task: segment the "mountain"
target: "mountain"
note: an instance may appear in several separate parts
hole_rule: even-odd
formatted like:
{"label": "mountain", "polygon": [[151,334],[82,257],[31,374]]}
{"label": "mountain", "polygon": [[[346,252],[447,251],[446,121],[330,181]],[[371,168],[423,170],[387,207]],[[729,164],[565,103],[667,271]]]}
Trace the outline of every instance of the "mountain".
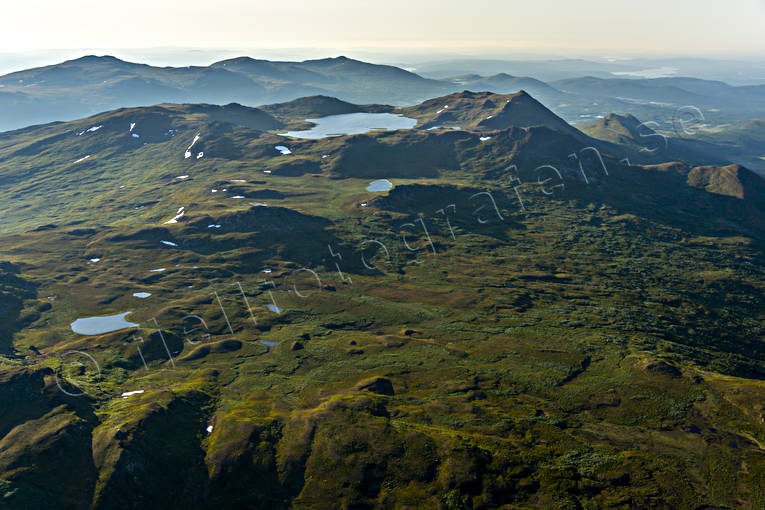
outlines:
{"label": "mountain", "polygon": [[630,114],[610,114],[590,124],[577,126],[581,131],[595,138],[611,142],[623,146],[632,148],[643,161],[648,162],[661,160],[665,161],[682,160],[703,164],[709,163],[722,165],[729,164],[731,160],[725,156],[730,153],[724,146],[700,140],[675,136],[667,136],[657,131],[658,123],[654,122],[642,122]]}
{"label": "mountain", "polygon": [[281,118],[287,119],[293,122],[301,122],[308,118],[315,118],[336,115],[365,112],[372,113],[381,113],[393,111],[393,107],[385,105],[359,105],[340,100],[333,97],[319,95],[317,96],[305,97],[282,103],[261,106],[260,109]]}
{"label": "mountain", "polygon": [[397,110],[404,115],[418,119],[418,127],[427,129],[456,126],[461,128],[485,131],[504,129],[511,127],[545,126],[572,136],[581,136],[581,133],[552,112],[527,93],[522,90],[517,93],[508,95],[496,94],[489,92],[474,92],[466,91],[428,100],[418,105]]}
{"label": "mountain", "polygon": [[472,74],[458,76],[445,79],[444,81],[448,81],[465,90],[480,91],[489,91],[501,94],[508,94],[517,92],[523,90],[537,98],[544,103],[551,104],[555,104],[565,99],[567,95],[539,80],[533,78],[512,76],[506,73],[500,73],[490,76],[483,76]]}
{"label": "mountain", "polygon": [[336,96],[345,100],[366,103],[406,103],[451,90],[449,84],[427,79],[395,67],[371,64],[342,57],[300,62],[279,62],[261,61],[244,57],[215,63],[208,67],[155,67],[127,62],[111,57],[88,56],[54,65],[17,72],[0,77],[0,106],[5,114],[0,121],[0,130],[17,128],[36,123],[71,119],[120,107],[141,106],[162,103],[194,103],[203,102],[221,104],[236,102],[251,106],[319,94]]}
{"label": "mountain", "polygon": [[743,86],[732,86],[722,82],[681,77],[646,79],[621,79],[615,78],[607,79],[592,77],[579,77],[550,82],[551,86],[561,91],[599,99],[606,97],[616,97],[635,101],[662,102],[678,106],[691,105],[702,108],[724,108],[747,109],[751,112],[765,110],[765,85]]}
{"label": "mountain", "polygon": [[[372,64],[342,57],[294,62],[268,61],[242,57],[217,62],[209,66],[159,67],[126,62],[114,57],[85,56],[74,60],[0,76],[0,130],[16,129],[34,124],[74,119],[122,107],[144,106],[163,103],[203,103],[219,104],[238,103],[250,106],[284,102],[308,96],[326,96],[357,104],[388,104],[410,106],[431,98],[464,90],[512,93],[524,90],[541,100],[566,121],[574,124],[585,123],[614,111],[629,111],[640,118],[664,123],[683,116],[682,107],[695,106],[710,124],[741,126],[764,110],[762,86],[731,86],[719,81],[688,78],[622,79],[578,76],[547,83],[528,76],[515,76],[503,71],[519,68],[512,62],[496,62],[496,73],[485,76],[473,73],[447,75],[438,79],[430,79],[394,66]],[[528,68],[542,71],[554,63]],[[580,68],[576,62],[566,61],[559,64]],[[633,64],[617,68],[634,69]]]}
{"label": "mountain", "polygon": [[[321,95],[255,109],[243,105],[165,104],[108,111],[94,116],[0,133],[0,499],[5,508],[135,509],[144,508],[238,509],[243,508],[762,508],[765,366],[765,180],[740,165],[703,165],[682,161],[636,164],[633,116],[612,116],[601,124],[618,131],[617,143],[593,139],[562,120],[524,91],[511,95],[459,92],[403,108],[357,105]],[[414,129],[304,139],[278,135],[316,114],[335,113],[406,113],[419,121]],[[448,111],[461,129],[427,129]]]}

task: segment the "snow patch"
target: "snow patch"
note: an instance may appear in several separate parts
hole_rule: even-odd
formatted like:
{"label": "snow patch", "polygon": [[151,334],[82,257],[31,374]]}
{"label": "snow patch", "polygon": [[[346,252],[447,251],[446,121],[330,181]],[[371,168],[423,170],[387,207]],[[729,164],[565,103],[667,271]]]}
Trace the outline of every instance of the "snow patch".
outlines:
{"label": "snow patch", "polygon": [[97,125],[99,126],[94,126],[83,131],[78,134],[78,136],[82,136],[84,134],[88,132],[94,132],[102,128],[104,126],[102,125]]}
{"label": "snow patch", "polygon": [[[200,134],[198,133],[194,138],[192,142],[187,149],[184,154],[185,159],[186,159],[190,158],[192,154],[191,151],[192,148],[200,138]],[[199,155],[198,158],[200,157]]]}
{"label": "snow patch", "polygon": [[177,212],[175,216],[171,219],[163,223],[163,224],[167,225],[168,224],[176,224],[180,218],[184,216],[185,212],[184,207],[180,207]]}

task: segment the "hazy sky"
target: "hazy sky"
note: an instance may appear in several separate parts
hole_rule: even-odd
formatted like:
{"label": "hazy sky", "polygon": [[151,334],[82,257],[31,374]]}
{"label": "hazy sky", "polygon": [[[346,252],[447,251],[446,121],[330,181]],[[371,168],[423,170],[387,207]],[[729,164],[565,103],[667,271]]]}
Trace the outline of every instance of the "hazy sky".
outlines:
{"label": "hazy sky", "polygon": [[211,48],[377,48],[394,51],[427,50],[454,51],[489,54],[507,50],[582,55],[595,52],[605,55],[646,54],[765,55],[765,0],[458,0],[292,0],[288,1],[188,0],[184,1],[166,0],[0,0],[0,52],[47,49],[182,47]]}

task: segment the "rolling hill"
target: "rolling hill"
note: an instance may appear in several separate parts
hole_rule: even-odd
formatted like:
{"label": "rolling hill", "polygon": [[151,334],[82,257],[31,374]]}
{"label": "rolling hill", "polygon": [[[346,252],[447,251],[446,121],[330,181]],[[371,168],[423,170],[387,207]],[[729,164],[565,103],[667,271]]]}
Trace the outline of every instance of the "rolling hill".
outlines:
{"label": "rolling hill", "polygon": [[[612,116],[593,128],[592,134],[612,133],[611,141],[594,138],[571,126],[524,91],[509,95],[460,92],[404,107],[357,105],[322,95],[256,108],[239,105],[171,104],[117,109],[85,118],[0,133],[0,471],[0,500],[6,508],[127,509],[174,507],[201,509],[284,508],[762,508],[765,503],[765,348],[765,180],[742,166],[676,161],[638,164],[634,117]],[[405,114],[419,121],[414,129],[303,139],[278,134],[304,124],[306,116],[364,112]],[[237,60],[235,64],[259,70],[279,80],[279,65]],[[310,74],[347,63],[318,61],[302,68]],[[391,189],[370,192],[371,180],[387,180]],[[55,78],[70,85],[77,75]]]}

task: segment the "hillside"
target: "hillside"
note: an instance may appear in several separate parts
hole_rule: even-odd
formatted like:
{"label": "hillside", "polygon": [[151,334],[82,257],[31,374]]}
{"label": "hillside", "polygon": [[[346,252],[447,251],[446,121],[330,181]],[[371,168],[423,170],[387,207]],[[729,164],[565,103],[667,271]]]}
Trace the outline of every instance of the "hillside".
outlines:
{"label": "hillside", "polygon": [[[636,153],[637,161],[652,163],[663,161],[683,160],[701,165],[708,164],[726,165],[732,161],[753,163],[752,170],[765,170],[765,166],[758,162],[752,160],[752,154],[756,154],[756,150],[745,136],[738,136],[739,143],[744,144],[745,148],[740,149],[725,141],[731,138],[731,134],[717,133],[713,136],[705,135],[702,129],[696,130],[692,136],[684,134],[682,130],[659,130],[660,125],[655,121],[642,122],[631,114],[609,114],[592,123],[576,126],[583,132],[592,137],[633,149]],[[734,128],[733,132],[742,131]]]}
{"label": "hillside", "polygon": [[428,100],[418,105],[399,109],[398,112],[419,120],[418,127],[425,128],[454,127],[482,131],[505,129],[509,127],[521,127],[544,126],[575,137],[582,137],[580,133],[524,91],[518,93],[505,95],[488,92],[474,92],[466,91]]}
{"label": "hillside", "polygon": [[[615,130],[611,141],[599,141],[571,126],[525,92],[508,95],[461,92],[403,108],[360,106],[322,95],[261,107],[173,104],[119,109],[80,119],[0,133],[0,500],[6,508],[126,509],[491,508],[763,508],[765,504],[765,348],[765,180],[740,165],[703,165],[682,161],[636,164],[633,116],[608,117],[599,126]],[[416,128],[309,139],[280,136],[307,116],[392,111],[418,119]],[[239,59],[224,67],[244,66],[279,80],[279,65]],[[302,68],[311,73],[352,63],[316,60]],[[391,189],[368,191],[377,179],[390,181]]]}

